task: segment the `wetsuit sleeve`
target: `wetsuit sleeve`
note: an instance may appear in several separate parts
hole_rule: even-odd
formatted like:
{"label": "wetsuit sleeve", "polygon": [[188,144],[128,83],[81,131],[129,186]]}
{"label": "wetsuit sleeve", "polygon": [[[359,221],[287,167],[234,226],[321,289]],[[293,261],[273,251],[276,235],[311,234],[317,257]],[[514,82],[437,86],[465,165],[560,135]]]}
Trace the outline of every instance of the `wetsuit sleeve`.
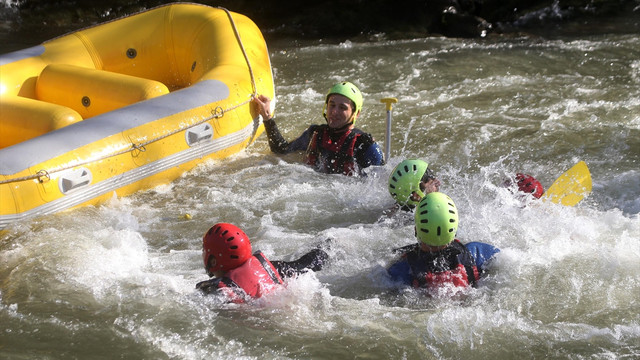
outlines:
{"label": "wetsuit sleeve", "polygon": [[498,248],[488,244],[479,242],[471,242],[464,245],[471,254],[475,261],[476,265],[480,271],[484,271],[488,265],[491,259],[500,251]]}
{"label": "wetsuit sleeve", "polygon": [[292,142],[288,142],[281,134],[276,123],[272,118],[263,122],[271,151],[278,154],[285,154],[296,151],[306,150],[311,137],[311,127],[304,131],[302,135]]}
{"label": "wetsuit sleeve", "polygon": [[408,285],[412,285],[412,276],[410,267],[408,261],[405,259],[403,259],[391,265],[387,270],[388,273],[393,281],[401,283]]}
{"label": "wetsuit sleeve", "polygon": [[224,277],[222,278],[213,278],[196,284],[196,289],[201,291],[207,295],[215,295],[225,302],[242,303],[248,301],[250,298],[243,289],[238,286],[233,280]]}
{"label": "wetsuit sleeve", "polygon": [[382,150],[378,144],[374,141],[373,137],[369,134],[363,133],[358,139],[357,143],[355,145],[354,154],[357,162],[360,168],[365,168],[373,165],[376,166],[384,165],[385,162],[384,157]]}
{"label": "wetsuit sleeve", "polygon": [[206,294],[214,294],[218,292],[219,286],[219,282],[222,280],[219,278],[214,278],[200,282],[196,284],[196,289],[201,291]]}
{"label": "wetsuit sleeve", "polygon": [[308,271],[318,271],[322,269],[329,257],[327,253],[321,249],[315,248],[310,251],[298,259],[290,262],[282,261],[271,261],[281,277],[292,277]]}

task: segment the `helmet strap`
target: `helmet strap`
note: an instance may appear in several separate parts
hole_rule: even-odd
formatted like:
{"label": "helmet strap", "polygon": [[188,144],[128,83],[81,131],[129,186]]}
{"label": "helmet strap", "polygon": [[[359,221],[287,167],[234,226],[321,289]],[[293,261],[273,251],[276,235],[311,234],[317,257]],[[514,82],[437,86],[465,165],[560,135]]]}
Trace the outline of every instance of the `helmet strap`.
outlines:
{"label": "helmet strap", "polygon": [[342,133],[350,129],[353,125],[353,121],[350,122],[339,128],[335,129],[329,127],[329,132],[334,134],[341,133]]}
{"label": "helmet strap", "polygon": [[427,244],[423,242],[420,242],[420,246],[422,251],[429,252],[437,252],[442,250],[448,247],[450,245],[448,244],[447,244],[439,246],[432,246]]}

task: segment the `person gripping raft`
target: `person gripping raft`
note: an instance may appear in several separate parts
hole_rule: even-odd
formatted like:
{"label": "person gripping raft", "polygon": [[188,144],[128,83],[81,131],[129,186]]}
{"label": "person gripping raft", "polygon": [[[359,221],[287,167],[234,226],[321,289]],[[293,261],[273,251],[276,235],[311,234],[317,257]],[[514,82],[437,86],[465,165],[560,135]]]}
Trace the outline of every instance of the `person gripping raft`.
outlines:
{"label": "person gripping raft", "polygon": [[285,154],[298,151],[305,151],[304,162],[314,167],[317,171],[325,173],[338,173],[348,175],[365,175],[363,169],[372,166],[384,165],[385,159],[381,148],[371,135],[355,128],[355,123],[361,112],[363,104],[363,97],[361,92],[354,84],[344,81],[333,85],[329,90],[325,98],[323,113],[326,123],[322,125],[311,125],[297,138],[291,142],[284,139],[279,130],[275,121],[271,107],[271,99],[261,94],[253,99],[262,117],[271,151],[278,154]]}

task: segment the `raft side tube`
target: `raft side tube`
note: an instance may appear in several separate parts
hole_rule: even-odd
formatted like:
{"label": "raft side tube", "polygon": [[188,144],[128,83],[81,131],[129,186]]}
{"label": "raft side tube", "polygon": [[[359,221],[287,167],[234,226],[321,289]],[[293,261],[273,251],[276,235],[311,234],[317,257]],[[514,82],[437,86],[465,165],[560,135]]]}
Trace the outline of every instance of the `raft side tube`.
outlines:
{"label": "raft side tube", "polygon": [[86,119],[145,100],[170,93],[168,87],[158,81],[136,77],[129,75],[65,64],[50,64],[44,68],[36,83],[36,95],[39,100],[66,106],[78,112]]}
{"label": "raft side tube", "polygon": [[81,115],[77,112],[70,108],[63,106],[18,96],[8,96],[0,97],[0,112],[2,115],[2,121],[0,121],[0,149],[8,147],[67,126],[82,120]]}

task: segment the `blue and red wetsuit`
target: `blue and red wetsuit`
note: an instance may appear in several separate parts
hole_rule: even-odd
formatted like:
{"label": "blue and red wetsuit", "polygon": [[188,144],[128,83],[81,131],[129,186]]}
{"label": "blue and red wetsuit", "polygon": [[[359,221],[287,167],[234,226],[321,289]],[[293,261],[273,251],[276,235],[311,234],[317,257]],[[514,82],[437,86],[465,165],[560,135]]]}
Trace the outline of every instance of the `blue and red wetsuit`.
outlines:
{"label": "blue and red wetsuit", "polygon": [[389,267],[387,271],[394,281],[420,288],[433,288],[447,284],[459,287],[475,286],[485,270],[490,259],[499,252],[498,248],[488,244],[477,242],[472,242],[465,245],[456,239],[445,249],[435,252],[422,251],[418,244],[407,247],[400,260]]}
{"label": "blue and red wetsuit", "polygon": [[291,142],[286,141],[280,133],[274,120],[270,119],[264,122],[270,148],[273,153],[285,154],[297,151],[305,151],[305,162],[315,167],[318,171],[326,173],[340,173],[348,175],[363,175],[362,169],[373,165],[384,165],[384,157],[381,149],[371,135],[355,128],[337,131],[326,125],[312,125],[306,130],[298,138]]}

